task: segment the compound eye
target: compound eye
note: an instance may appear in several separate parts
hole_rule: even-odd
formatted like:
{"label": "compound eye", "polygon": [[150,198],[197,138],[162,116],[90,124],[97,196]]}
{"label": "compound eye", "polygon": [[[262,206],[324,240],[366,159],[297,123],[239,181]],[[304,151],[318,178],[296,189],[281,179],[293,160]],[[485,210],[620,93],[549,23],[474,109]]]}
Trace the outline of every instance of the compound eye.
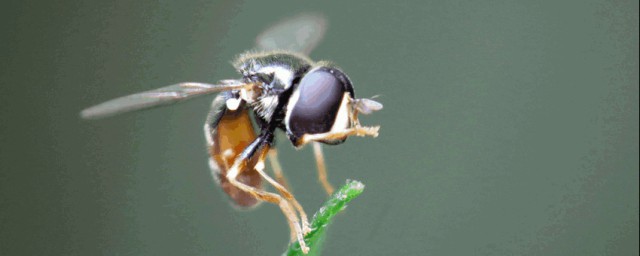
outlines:
{"label": "compound eye", "polygon": [[290,99],[288,107],[290,108],[285,118],[289,134],[294,136],[294,138],[298,138],[305,134],[312,134],[325,133],[331,131],[334,126],[345,126],[340,128],[346,128],[349,122],[347,113],[340,113],[347,111],[347,101],[345,98],[345,93],[352,93],[351,84],[343,73],[337,69],[331,68],[321,67],[308,72],[302,79],[296,88]]}

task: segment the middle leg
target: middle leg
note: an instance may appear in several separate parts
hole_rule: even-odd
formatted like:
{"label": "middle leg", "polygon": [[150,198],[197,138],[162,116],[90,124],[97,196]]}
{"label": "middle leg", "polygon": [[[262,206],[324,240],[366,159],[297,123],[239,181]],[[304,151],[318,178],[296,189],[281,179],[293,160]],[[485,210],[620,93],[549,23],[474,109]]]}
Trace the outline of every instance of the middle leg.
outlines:
{"label": "middle leg", "polygon": [[313,142],[313,147],[314,155],[316,160],[318,175],[318,179],[321,184],[328,195],[329,195],[333,194],[334,190],[334,188],[329,182],[327,179],[327,174],[322,147],[322,145],[318,142]]}

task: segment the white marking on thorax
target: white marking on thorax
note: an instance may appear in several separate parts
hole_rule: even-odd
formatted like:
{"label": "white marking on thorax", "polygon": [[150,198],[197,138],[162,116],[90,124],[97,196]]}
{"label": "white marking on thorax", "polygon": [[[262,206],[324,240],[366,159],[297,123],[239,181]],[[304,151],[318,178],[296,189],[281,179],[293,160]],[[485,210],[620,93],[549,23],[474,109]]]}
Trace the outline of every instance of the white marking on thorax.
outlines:
{"label": "white marking on thorax", "polygon": [[294,78],[294,74],[291,70],[291,69],[287,67],[274,65],[269,65],[271,66],[265,66],[256,71],[260,73],[272,74],[274,75],[274,79],[278,79],[279,84],[285,86],[285,90],[289,88],[292,84],[292,82]]}
{"label": "white marking on thorax", "polygon": [[279,101],[278,99],[278,95],[271,95],[273,96],[269,96],[260,98],[259,102],[256,103],[254,107],[255,111],[266,120],[270,121],[273,114],[277,106]]}
{"label": "white marking on thorax", "polygon": [[[252,105],[258,114],[268,121],[271,120],[273,114],[278,103],[278,95],[264,95],[265,90],[262,90],[260,95],[253,91],[242,89],[240,92],[240,97],[247,102]],[[257,73],[272,74],[276,84],[284,86],[279,90],[286,90],[291,87],[295,74],[290,68],[284,66],[274,65],[262,67],[256,70]]]}

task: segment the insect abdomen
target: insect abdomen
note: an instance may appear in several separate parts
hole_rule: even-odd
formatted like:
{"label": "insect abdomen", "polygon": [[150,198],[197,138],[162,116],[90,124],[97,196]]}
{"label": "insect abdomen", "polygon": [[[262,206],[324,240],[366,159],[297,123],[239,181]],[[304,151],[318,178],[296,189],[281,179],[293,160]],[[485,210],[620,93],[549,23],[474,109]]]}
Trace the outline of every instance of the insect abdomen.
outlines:
{"label": "insect abdomen", "polygon": [[[250,194],[241,190],[230,183],[226,177],[228,171],[234,163],[234,159],[250,144],[257,138],[247,107],[243,106],[234,111],[226,109],[224,92],[214,100],[214,107],[218,110],[212,109],[213,115],[208,119],[205,131],[207,135],[209,145],[210,163],[213,176],[222,188],[230,197],[233,203],[242,208],[248,208],[257,205],[260,201]],[[258,158],[254,158],[243,168],[239,172],[237,179],[240,182],[255,188],[261,188],[262,182],[261,176],[254,168]]]}

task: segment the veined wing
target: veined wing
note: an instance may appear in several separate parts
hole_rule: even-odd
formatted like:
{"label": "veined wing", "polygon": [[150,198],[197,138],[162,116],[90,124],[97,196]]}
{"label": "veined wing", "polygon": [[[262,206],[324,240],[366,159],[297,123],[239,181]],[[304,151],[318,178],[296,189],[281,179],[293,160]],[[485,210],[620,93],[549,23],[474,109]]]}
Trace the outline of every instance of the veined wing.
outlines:
{"label": "veined wing", "polygon": [[82,118],[89,119],[96,119],[123,113],[176,103],[199,96],[206,95],[218,92],[243,88],[252,87],[254,84],[248,84],[238,80],[223,80],[216,84],[212,84],[193,82],[186,82],[172,85],[152,90],[134,94],[110,100],[83,110],[80,114]]}
{"label": "veined wing", "polygon": [[323,38],[327,28],[327,21],[322,15],[305,13],[281,21],[262,32],[256,39],[256,43],[257,47],[263,50],[288,50],[303,53],[307,55],[314,49]]}

